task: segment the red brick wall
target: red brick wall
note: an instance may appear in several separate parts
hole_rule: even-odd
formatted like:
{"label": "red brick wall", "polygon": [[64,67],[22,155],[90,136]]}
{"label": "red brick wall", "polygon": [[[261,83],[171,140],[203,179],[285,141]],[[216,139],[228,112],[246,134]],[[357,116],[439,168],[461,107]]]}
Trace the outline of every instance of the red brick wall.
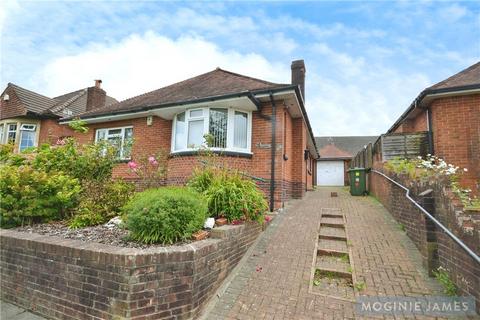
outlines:
{"label": "red brick wall", "polygon": [[427,121],[426,110],[422,110],[415,118],[411,119],[404,120],[401,125],[398,126],[394,131],[394,133],[411,133],[421,131],[427,131],[428,126]]}
{"label": "red brick wall", "polygon": [[480,94],[470,95],[439,99],[434,101],[431,106],[433,138],[434,140],[434,150],[436,155],[450,163],[461,168],[467,168],[468,172],[463,175],[461,182],[473,189],[477,187],[480,182]]}
{"label": "red brick wall", "polygon": [[[307,173],[307,163],[304,159],[304,150],[307,146],[306,142],[307,132],[303,119],[292,119],[288,111],[281,107],[277,107],[276,132],[275,181],[275,208],[281,207],[283,202],[293,197],[297,198],[302,196],[305,192],[305,188],[313,189],[312,184],[314,173],[314,164],[312,159],[308,160],[312,162],[311,170]],[[152,155],[163,149],[169,154],[171,146],[172,121],[154,117],[152,125],[147,126],[145,117],[141,118],[89,125],[90,131],[85,134],[70,132],[83,144],[94,140],[96,129],[129,126],[133,126],[133,132],[134,142],[132,152],[132,159],[137,158],[141,155]],[[261,117],[258,112],[253,112],[252,119],[252,157],[248,158],[236,156],[224,156],[223,166],[242,171],[256,179],[257,183],[263,190],[268,198],[270,193],[271,165],[271,121]],[[200,165],[198,156],[190,156],[179,155],[170,157],[168,161],[167,184],[182,184],[187,181],[195,167]],[[129,170],[126,163],[121,163],[114,170],[115,177],[136,178]],[[57,127],[52,124],[49,130],[51,137],[55,137],[55,141],[60,135],[57,131]],[[262,109],[262,115],[272,116],[272,107],[267,104]],[[41,133],[42,139],[49,135]]]}

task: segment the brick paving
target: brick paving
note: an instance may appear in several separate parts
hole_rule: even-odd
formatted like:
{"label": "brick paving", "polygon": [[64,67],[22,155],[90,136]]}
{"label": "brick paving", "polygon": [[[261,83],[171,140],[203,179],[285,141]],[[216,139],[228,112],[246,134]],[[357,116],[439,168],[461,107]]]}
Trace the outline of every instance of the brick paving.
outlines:
{"label": "brick paving", "polygon": [[[203,318],[208,319],[361,319],[354,314],[354,303],[327,296],[313,293],[310,287],[315,247],[345,252],[351,251],[351,263],[355,281],[365,283],[365,289],[356,291],[355,295],[393,295],[406,296],[441,295],[442,287],[433,279],[428,277],[426,270],[422,267],[420,254],[413,243],[400,228],[383,206],[370,197],[352,197],[342,188],[321,188],[316,191],[308,193],[305,198],[291,203],[285,212],[277,216],[255,245],[243,264],[236,272],[216,303]],[[347,241],[322,239],[319,243],[319,227],[322,208],[332,208],[324,211],[322,215],[343,213],[345,217]],[[338,197],[330,197],[330,191],[338,191]],[[319,292],[320,288],[315,288],[314,292]],[[416,317],[421,320],[429,317]]]}

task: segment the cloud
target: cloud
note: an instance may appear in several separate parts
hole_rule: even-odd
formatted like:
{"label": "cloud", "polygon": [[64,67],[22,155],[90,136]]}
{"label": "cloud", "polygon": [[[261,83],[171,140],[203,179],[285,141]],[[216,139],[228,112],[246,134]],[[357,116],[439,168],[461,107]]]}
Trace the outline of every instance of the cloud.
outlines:
{"label": "cloud", "polygon": [[34,76],[38,87],[43,87],[41,92],[51,96],[59,95],[69,90],[74,90],[91,85],[94,79],[102,79],[107,93],[118,99],[123,99],[165,86],[214,69],[219,67],[232,71],[276,82],[284,82],[289,80],[289,65],[271,62],[259,54],[253,53],[243,54],[230,50],[223,50],[215,44],[198,37],[189,36],[172,39],[150,31],[142,35],[133,35],[111,46],[100,44],[93,44],[78,54],[55,58]]}

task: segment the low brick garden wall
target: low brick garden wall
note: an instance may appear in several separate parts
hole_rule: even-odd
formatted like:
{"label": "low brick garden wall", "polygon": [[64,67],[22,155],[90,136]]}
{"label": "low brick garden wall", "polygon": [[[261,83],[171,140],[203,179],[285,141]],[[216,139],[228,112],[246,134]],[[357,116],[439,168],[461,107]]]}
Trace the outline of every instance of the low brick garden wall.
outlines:
{"label": "low brick garden wall", "polygon": [[211,238],[180,246],[162,247],[143,249],[126,248],[6,230],[0,230],[1,246],[0,250],[1,296],[3,300],[33,311],[48,318],[58,319],[192,319],[199,315],[203,306],[214,293],[221,283],[242,257],[261,231],[261,225],[249,223],[244,225],[228,226],[212,229]]}
{"label": "low brick garden wall", "polygon": [[[480,312],[480,265],[471,257],[443,231],[442,231],[405,197],[405,191],[378,174],[371,172],[369,182],[369,192],[380,201],[403,227],[408,236],[412,239],[422,255],[424,265],[428,270],[430,274],[440,266],[448,270],[451,278],[459,289],[459,295],[471,295],[476,298],[477,312]],[[422,183],[413,182],[401,177],[394,177],[398,182],[410,189],[413,198],[476,253],[480,255],[480,212],[469,212],[465,210],[459,201],[454,200],[451,193],[441,181],[433,181]]]}

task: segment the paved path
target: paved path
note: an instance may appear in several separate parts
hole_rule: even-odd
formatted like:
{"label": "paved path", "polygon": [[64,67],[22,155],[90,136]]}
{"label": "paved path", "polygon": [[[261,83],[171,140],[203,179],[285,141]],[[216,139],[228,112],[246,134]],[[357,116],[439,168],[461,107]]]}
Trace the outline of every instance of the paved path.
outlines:
{"label": "paved path", "polygon": [[0,319],[3,320],[45,320],[45,319],[32,313],[27,311],[12,304],[6,302],[0,301]]}
{"label": "paved path", "polygon": [[[326,217],[332,221],[344,219],[346,227],[346,245],[353,265],[350,270],[354,275],[354,282],[360,284],[357,289],[350,288],[352,297],[360,295],[399,295],[404,296],[441,295],[441,287],[436,281],[428,277],[425,270],[422,266],[420,254],[413,243],[406,235],[383,206],[370,197],[352,197],[342,188],[321,188],[316,191],[308,193],[304,200],[293,202],[284,214],[279,214],[261,237],[244,262],[232,276],[228,286],[222,290],[220,298],[214,298],[204,319],[351,319],[355,318],[353,301],[348,301],[348,294],[325,289],[311,285],[312,271],[314,264],[314,253],[320,244],[328,245],[328,237],[319,240],[321,212],[329,212],[321,208],[335,208],[332,212],[342,211],[344,218]],[[338,197],[330,197],[330,191],[338,191]]]}

